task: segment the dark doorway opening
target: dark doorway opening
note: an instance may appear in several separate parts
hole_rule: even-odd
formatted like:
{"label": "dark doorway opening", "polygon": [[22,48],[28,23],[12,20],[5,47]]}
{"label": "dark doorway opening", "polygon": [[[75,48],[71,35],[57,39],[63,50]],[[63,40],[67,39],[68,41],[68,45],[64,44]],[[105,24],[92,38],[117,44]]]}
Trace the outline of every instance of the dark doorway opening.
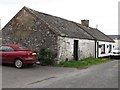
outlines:
{"label": "dark doorway opening", "polygon": [[96,46],[97,50],[97,57],[96,58],[100,57],[99,56],[99,43],[97,41],[97,48]]}
{"label": "dark doorway opening", "polygon": [[74,40],[74,59],[77,60],[78,60],[78,40]]}

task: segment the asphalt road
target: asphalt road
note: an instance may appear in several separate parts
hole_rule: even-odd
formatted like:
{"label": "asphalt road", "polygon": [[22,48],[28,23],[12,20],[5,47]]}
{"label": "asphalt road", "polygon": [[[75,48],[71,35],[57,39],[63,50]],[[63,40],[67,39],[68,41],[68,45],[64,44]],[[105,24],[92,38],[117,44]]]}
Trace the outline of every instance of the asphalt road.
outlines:
{"label": "asphalt road", "polygon": [[118,61],[116,60],[102,64],[93,66],[89,68],[85,69],[81,69],[67,68],[53,67],[39,66],[35,66],[22,69],[17,69],[13,67],[9,66],[3,66],[2,69],[2,87],[5,88],[118,88]]}

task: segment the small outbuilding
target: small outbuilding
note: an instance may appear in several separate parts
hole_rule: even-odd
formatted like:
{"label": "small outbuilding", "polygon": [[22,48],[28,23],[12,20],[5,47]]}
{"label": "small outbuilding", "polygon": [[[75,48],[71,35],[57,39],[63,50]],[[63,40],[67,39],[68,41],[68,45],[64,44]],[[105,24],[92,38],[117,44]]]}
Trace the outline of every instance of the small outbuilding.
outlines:
{"label": "small outbuilding", "polygon": [[114,41],[106,35],[97,29],[89,27],[89,20],[82,20],[82,24],[81,24],[71,21],[58,17],[43,13],[42,13],[26,7],[23,7],[5,26],[2,30],[2,43],[13,43],[11,44],[19,43],[26,47],[30,49],[35,50],[38,52],[42,49],[44,48],[48,48],[53,52],[57,55],[56,56],[57,60],[61,61],[62,60],[73,60],[73,59],[77,60],[82,58],[93,57],[99,57],[106,56],[110,55],[110,52],[113,47],[112,44],[113,46]]}

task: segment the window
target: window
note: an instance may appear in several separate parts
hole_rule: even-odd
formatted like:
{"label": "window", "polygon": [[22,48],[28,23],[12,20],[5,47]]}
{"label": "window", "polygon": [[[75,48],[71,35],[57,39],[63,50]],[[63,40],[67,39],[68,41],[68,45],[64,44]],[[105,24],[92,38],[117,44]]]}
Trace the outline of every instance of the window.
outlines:
{"label": "window", "polygon": [[7,52],[11,52],[15,50],[11,47],[7,46],[1,46],[0,49],[0,51]]}
{"label": "window", "polygon": [[101,54],[105,54],[105,44],[101,44]]}
{"label": "window", "polygon": [[115,47],[113,44],[113,49]]}
{"label": "window", "polygon": [[101,46],[103,45],[99,45],[99,48],[103,47]]}
{"label": "window", "polygon": [[112,49],[112,45],[110,43],[109,45],[109,53],[110,53]]}

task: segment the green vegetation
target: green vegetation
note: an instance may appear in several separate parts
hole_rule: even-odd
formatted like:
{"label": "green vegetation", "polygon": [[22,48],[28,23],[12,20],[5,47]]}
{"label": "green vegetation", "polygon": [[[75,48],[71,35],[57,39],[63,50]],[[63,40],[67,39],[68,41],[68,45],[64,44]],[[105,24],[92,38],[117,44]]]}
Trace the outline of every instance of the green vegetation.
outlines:
{"label": "green vegetation", "polygon": [[112,60],[107,59],[103,59],[89,58],[84,58],[86,59],[77,60],[79,61],[73,60],[69,61],[59,62],[61,63],[55,66],[67,67],[80,68],[84,68],[94,65],[104,63]]}
{"label": "green vegetation", "polygon": [[41,65],[53,65],[55,62],[54,58],[55,60],[55,55],[50,49],[46,48],[45,49],[41,49],[39,53],[39,60]]}

